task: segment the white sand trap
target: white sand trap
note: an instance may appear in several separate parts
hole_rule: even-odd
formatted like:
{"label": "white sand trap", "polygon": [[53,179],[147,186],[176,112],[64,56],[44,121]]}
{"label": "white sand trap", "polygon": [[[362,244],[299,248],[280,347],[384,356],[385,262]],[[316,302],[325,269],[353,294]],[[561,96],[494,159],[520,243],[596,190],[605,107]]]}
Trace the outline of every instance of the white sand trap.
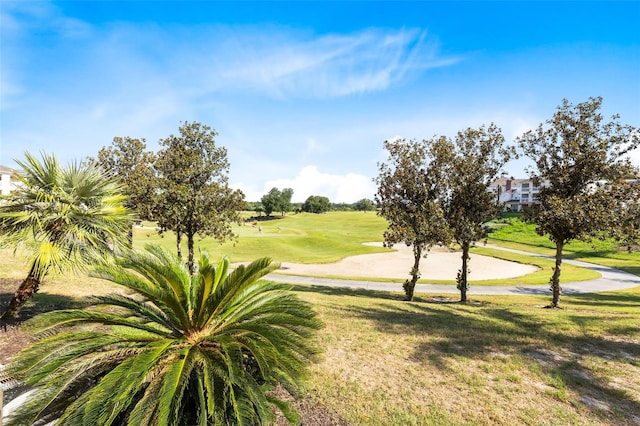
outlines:
{"label": "white sand trap", "polygon": [[[324,275],[360,277],[370,277],[404,279],[408,278],[413,264],[413,255],[412,248],[400,243],[387,253],[368,254],[348,257],[335,263],[325,264],[300,264],[283,262],[281,272],[300,275]],[[479,280],[509,278],[521,276],[537,271],[539,268],[533,265],[527,265],[481,255],[471,254],[469,280]],[[457,272],[461,266],[461,252],[451,252],[448,248],[434,247],[429,252],[426,258],[421,259],[420,265],[421,279],[446,280],[455,280]],[[364,244],[381,246],[381,243],[366,243]]]}

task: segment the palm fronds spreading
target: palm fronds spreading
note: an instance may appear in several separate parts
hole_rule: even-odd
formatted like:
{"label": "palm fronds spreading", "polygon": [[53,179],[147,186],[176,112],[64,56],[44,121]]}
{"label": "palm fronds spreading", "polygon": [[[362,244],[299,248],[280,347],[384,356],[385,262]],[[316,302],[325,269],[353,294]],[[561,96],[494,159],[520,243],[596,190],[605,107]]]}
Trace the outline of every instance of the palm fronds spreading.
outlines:
{"label": "palm fronds spreading", "polygon": [[51,268],[62,270],[90,265],[97,256],[125,244],[128,228],[133,218],[123,204],[125,198],[117,181],[109,177],[100,169],[92,165],[73,163],[64,167],[59,164],[55,156],[43,154],[41,161],[27,152],[24,161],[17,161],[23,171],[16,176],[19,182],[17,189],[3,198],[0,204],[0,231],[3,246],[26,247],[31,252],[34,265],[45,272]]}
{"label": "palm fronds spreading", "polygon": [[97,275],[126,287],[132,294],[95,298],[92,308],[56,311],[40,315],[26,323],[41,337],[37,342],[19,354],[4,372],[37,389],[32,398],[12,415],[6,425],[38,424],[59,416],[58,425],[148,425],[264,424],[272,421],[275,406],[295,420],[295,411],[266,392],[279,383],[292,392],[299,388],[308,362],[316,357],[318,350],[310,338],[321,325],[310,306],[296,297],[286,285],[258,280],[278,267],[265,258],[229,272],[229,261],[225,258],[215,267],[206,254],[200,255],[198,273],[192,276],[180,260],[157,246],[149,246],[146,252],[132,252],[117,264],[100,266]]}

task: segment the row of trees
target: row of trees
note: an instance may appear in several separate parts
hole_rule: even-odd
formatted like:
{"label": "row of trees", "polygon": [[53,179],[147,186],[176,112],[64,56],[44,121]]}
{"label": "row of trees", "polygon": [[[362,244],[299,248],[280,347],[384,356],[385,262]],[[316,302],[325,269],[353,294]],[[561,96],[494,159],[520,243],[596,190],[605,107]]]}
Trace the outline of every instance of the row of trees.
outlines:
{"label": "row of trees", "polygon": [[282,191],[274,187],[266,194],[261,199],[261,205],[257,208],[261,208],[268,217],[274,212],[279,212],[283,216],[289,211],[291,211],[292,207],[291,199],[293,194],[293,188],[284,188]]}
{"label": "row of trees", "polygon": [[380,206],[379,214],[389,220],[389,226],[384,235],[385,245],[391,248],[394,244],[403,243],[413,248],[414,262],[410,272],[412,277],[404,283],[406,300],[413,300],[415,286],[420,276],[419,263],[435,243],[445,245],[455,242],[462,248],[462,266],[458,275],[458,287],[461,293],[461,301],[466,302],[468,285],[467,280],[469,253],[472,244],[486,235],[483,224],[496,215],[500,208],[488,188],[514,153],[512,148],[505,147],[504,138],[499,128],[492,124],[489,128],[469,129],[459,132],[454,140],[443,136],[421,141],[400,139],[384,142],[384,147],[389,153],[389,163],[379,164],[380,173],[376,180],[378,187],[376,200]]}
{"label": "row of trees", "polygon": [[[532,160],[535,166],[528,170],[530,176],[540,187],[539,202],[527,217],[537,224],[536,233],[548,236],[556,244],[555,267],[550,282],[553,296],[551,306],[559,307],[561,266],[564,246],[571,240],[614,237],[626,239],[627,243],[640,237],[640,186],[637,182],[640,171],[632,166],[626,154],[640,144],[640,131],[632,126],[620,124],[616,115],[607,123],[599,112],[602,98],[592,98],[587,102],[573,106],[565,99],[551,119],[534,130],[527,132],[516,140],[521,152]],[[394,140],[383,142],[389,154],[388,162],[379,164],[376,200],[380,207],[379,213],[388,220],[390,225],[384,236],[386,246],[402,243],[413,247],[414,261],[410,278],[404,285],[406,300],[412,300],[416,282],[420,278],[419,263],[433,245],[456,243],[462,248],[462,265],[458,275],[458,285],[462,302],[467,301],[469,248],[485,235],[483,224],[501,210],[489,188],[507,162],[517,154],[514,149],[506,146],[501,130],[493,125],[460,131],[454,139],[443,136],[421,141]]]}
{"label": "row of trees", "polygon": [[299,212],[322,213],[334,210],[351,210],[367,212],[375,209],[375,204],[370,200],[365,198],[351,204],[345,203],[336,204],[331,202],[328,197],[317,195],[312,195],[307,198],[304,203],[293,203],[291,200],[293,193],[293,189],[289,188],[279,189],[274,187],[266,194],[262,197],[260,202],[253,203],[249,202],[246,204],[248,209],[256,212],[259,216],[263,213],[269,217],[274,212],[278,212],[283,216],[288,212],[292,211]]}
{"label": "row of trees", "polygon": [[112,146],[101,148],[95,161],[113,176],[119,178],[124,186],[123,190],[127,197],[127,206],[136,213],[141,220],[155,220],[161,231],[174,231],[177,237],[176,245],[178,257],[182,257],[181,248],[182,238],[186,237],[188,254],[187,263],[190,270],[194,272],[194,239],[196,235],[213,237],[221,242],[235,237],[230,224],[241,221],[240,212],[244,207],[244,194],[239,190],[232,190],[228,183],[229,164],[226,149],[215,144],[216,132],[208,126],[195,122],[185,122],[179,129],[179,133],[160,140],[161,150],[156,153],[146,150],[146,143],[144,139],[114,137]]}
{"label": "row of trees", "polygon": [[102,149],[98,160],[61,166],[53,155],[43,154],[41,161],[27,153],[17,190],[0,199],[0,243],[28,249],[33,265],[2,319],[13,319],[22,303],[37,291],[41,280],[51,271],[91,267],[92,274],[124,287],[128,293],[90,298],[90,307],[48,312],[29,320],[26,326],[36,334],[36,341],[15,356],[0,372],[0,383],[18,381],[32,389],[27,399],[5,419],[8,426],[54,423],[61,425],[94,424],[106,425],[251,424],[272,424],[278,409],[292,424],[301,421],[294,406],[272,392],[279,385],[296,394],[309,364],[320,353],[312,334],[322,326],[310,305],[298,299],[284,284],[258,280],[279,267],[266,257],[230,270],[230,261],[224,257],[216,266],[204,252],[194,269],[191,243],[189,264],[158,246],[148,246],[146,252],[131,250],[130,232],[135,210],[144,218],[155,218],[164,229],[170,229],[192,241],[195,231],[226,239],[229,224],[242,197],[226,185],[226,151],[213,143],[214,132],[204,125],[184,123],[179,134],[160,141],[164,148],[156,154],[146,151],[144,141],[117,137],[112,147]]}
{"label": "row of trees", "polygon": [[206,125],[186,122],[179,129],[179,133],[160,140],[161,150],[156,153],[146,150],[145,139],[114,138],[112,146],[101,148],[97,157],[86,162],[61,166],[53,155],[43,154],[42,161],[27,153],[25,161],[17,161],[24,173],[17,175],[21,185],[0,203],[0,231],[3,246],[24,247],[31,255],[32,263],[28,274],[13,296],[1,319],[10,320],[16,317],[21,306],[38,291],[43,278],[50,272],[87,267],[131,245],[133,220],[155,220],[162,231],[174,231],[177,237],[177,257],[181,258],[181,239],[186,237],[188,250],[187,266],[194,273],[194,235],[211,236],[220,241],[235,237],[230,224],[241,221],[240,212],[244,207],[244,193],[229,188],[227,150],[215,144],[216,132]]}

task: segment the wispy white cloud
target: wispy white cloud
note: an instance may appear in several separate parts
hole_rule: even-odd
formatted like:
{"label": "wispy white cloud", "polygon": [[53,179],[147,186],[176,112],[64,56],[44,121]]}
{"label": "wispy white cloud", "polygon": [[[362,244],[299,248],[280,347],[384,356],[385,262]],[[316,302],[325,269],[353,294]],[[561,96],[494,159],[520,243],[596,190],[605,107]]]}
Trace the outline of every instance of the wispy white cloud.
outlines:
{"label": "wispy white cloud", "polygon": [[2,20],[3,34],[14,37],[19,37],[33,31],[48,31],[53,32],[63,37],[80,37],[85,36],[91,32],[91,26],[85,22],[71,17],[64,16],[56,6],[46,1],[5,1],[0,8],[0,19]]}
{"label": "wispy white cloud", "polygon": [[428,38],[426,31],[415,29],[383,30],[379,29],[369,29],[349,34],[336,34],[318,35],[272,28],[270,33],[245,31],[238,32],[223,49],[234,53],[225,62],[226,68],[220,76],[227,87],[244,88],[261,91],[271,96],[287,98],[327,98],[372,92],[387,89],[412,73],[418,73],[430,68],[451,65],[461,59],[456,57],[444,58],[439,53],[438,44]]}

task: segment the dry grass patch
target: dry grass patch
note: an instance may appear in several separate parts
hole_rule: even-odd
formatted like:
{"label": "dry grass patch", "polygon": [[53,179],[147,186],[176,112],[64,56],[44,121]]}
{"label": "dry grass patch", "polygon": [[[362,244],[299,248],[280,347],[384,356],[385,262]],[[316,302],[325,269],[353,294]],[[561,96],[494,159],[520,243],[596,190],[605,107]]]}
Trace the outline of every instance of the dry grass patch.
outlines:
{"label": "dry grass patch", "polygon": [[[315,305],[326,324],[320,338],[326,349],[324,361],[313,367],[313,380],[309,387],[310,398],[335,411],[350,424],[375,425],[447,425],[507,424],[514,425],[565,424],[586,425],[633,424],[640,417],[640,397],[636,387],[640,376],[640,309],[604,312],[588,308],[585,303],[598,304],[597,295],[580,299],[573,306],[569,296],[565,298],[567,309],[555,310],[541,309],[547,299],[534,297],[477,298],[474,304],[431,303],[427,297],[416,303],[402,302],[399,295],[354,290],[299,287],[301,295]],[[640,288],[626,296],[640,303]]]}

